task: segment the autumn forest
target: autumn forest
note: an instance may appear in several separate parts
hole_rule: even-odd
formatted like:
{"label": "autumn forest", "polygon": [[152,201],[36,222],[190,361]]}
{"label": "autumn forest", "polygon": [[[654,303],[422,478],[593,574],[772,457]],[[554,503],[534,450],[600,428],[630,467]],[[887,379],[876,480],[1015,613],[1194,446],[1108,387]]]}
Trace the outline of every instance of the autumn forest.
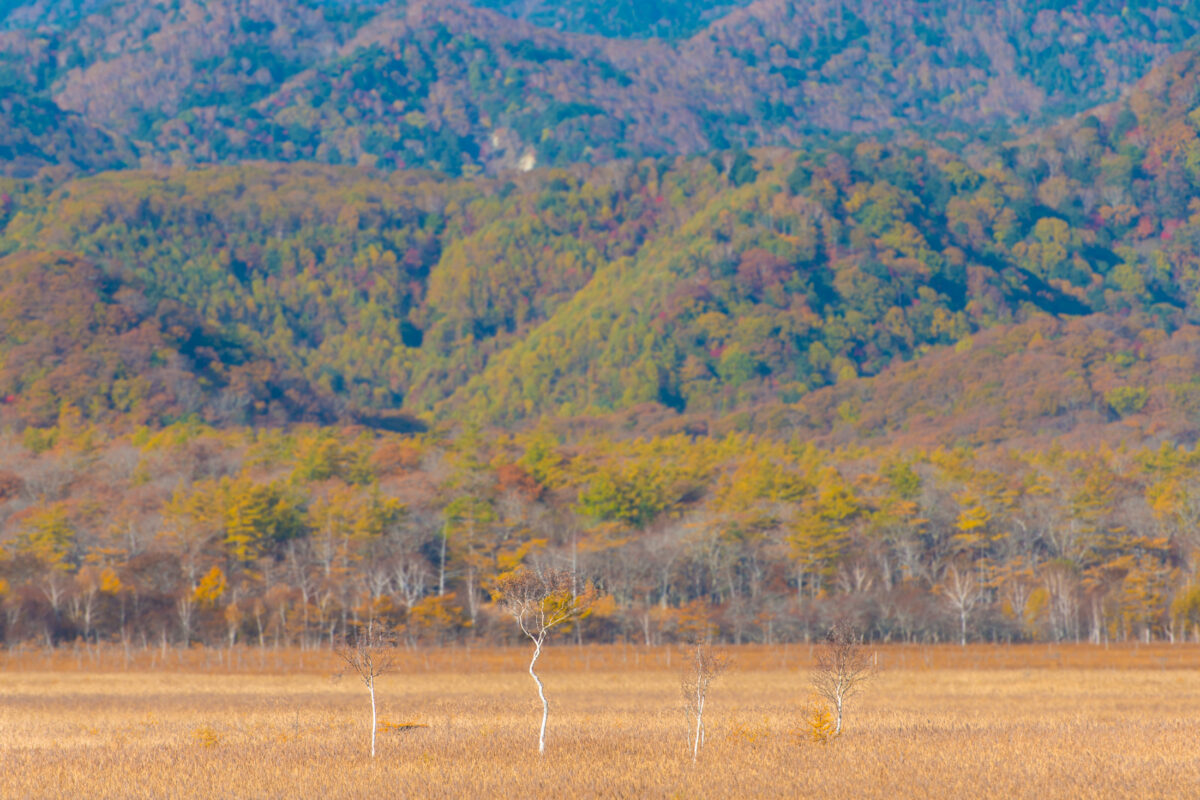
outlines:
{"label": "autumn forest", "polygon": [[604,15],[591,3],[127,2],[0,4],[0,637],[10,645],[92,643],[320,648],[377,623],[412,645],[516,640],[496,604],[498,583],[521,569],[567,568],[594,593],[592,609],[563,635],[598,643],[672,644],[712,631],[729,643],[805,642],[842,620],[876,642],[1184,642],[1200,637],[1200,52],[1200,5],[1190,2],[876,3],[792,1],[617,3]]}

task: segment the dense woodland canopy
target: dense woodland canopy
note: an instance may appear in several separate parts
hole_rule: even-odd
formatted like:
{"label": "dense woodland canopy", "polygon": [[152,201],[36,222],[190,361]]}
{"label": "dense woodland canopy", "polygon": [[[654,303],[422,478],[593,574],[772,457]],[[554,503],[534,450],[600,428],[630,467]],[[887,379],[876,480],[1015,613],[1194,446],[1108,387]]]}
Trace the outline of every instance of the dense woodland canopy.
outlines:
{"label": "dense woodland canopy", "polygon": [[667,39],[681,39],[697,33],[713,21],[725,16],[733,9],[750,5],[751,0],[706,1],[702,0],[618,0],[602,4],[581,0],[478,0],[475,5],[496,10],[508,16],[527,21],[539,27],[615,38],[638,38],[657,37]]}
{"label": "dense woodland canopy", "polygon": [[[0,195],[0,271],[4,271],[0,391],[11,398],[3,413],[18,424],[50,425],[68,403],[90,419],[163,424],[193,415],[218,425],[301,420],[408,426],[450,416],[483,424],[526,424],[543,417],[601,417],[652,403],[681,416],[680,428],[801,429],[836,437],[890,437],[934,421],[930,440],[953,445],[1150,422],[1156,434],[1195,439],[1198,233],[1194,196],[1200,181],[1197,56],[1182,53],[1157,70],[1124,100],[1003,146],[971,145],[958,151],[917,137],[890,144],[856,136],[799,151],[767,148],[474,178],[310,164],[115,171],[54,184],[9,178]],[[934,392],[904,390],[926,382],[896,376],[943,374]]]}
{"label": "dense woodland canopy", "polygon": [[731,641],[796,640],[846,617],[870,636],[889,640],[1180,639],[1197,635],[1200,483],[1200,55],[1187,44],[1200,20],[1192,3],[970,4],[905,6],[765,0],[711,18],[687,0],[616,7],[601,19],[594,4],[286,4],[254,3],[0,4],[0,376],[0,622],[5,640],[320,643],[377,619],[416,642],[509,635],[490,605],[496,579],[521,565],[574,567],[604,598],[577,635],[658,643],[713,626]]}
{"label": "dense woodland canopy", "polygon": [[562,165],[805,142],[807,135],[848,131],[893,134],[901,128],[974,134],[977,129],[1040,122],[1111,99],[1200,32],[1200,5],[1195,0],[959,1],[759,0],[741,9],[686,0],[656,2],[494,3],[500,11],[564,29],[541,28],[459,0],[393,0],[384,3],[263,0],[111,0],[104,2],[21,2],[0,16],[0,165],[9,175],[32,176],[44,165],[65,169],[225,163],[264,159],[396,168],[429,167],[454,174],[501,171],[521,164]]}
{"label": "dense woodland canopy", "polygon": [[794,641],[822,631],[835,619],[849,621],[870,637],[892,641],[1185,639],[1200,626],[1199,564],[1200,451],[1163,444],[1159,449],[820,449],[808,443],[745,435],[618,438],[593,435],[568,444],[548,429],[512,436],[371,433],[361,428],[215,429],[192,422],[115,437],[67,412],[57,426],[4,436],[0,507],[8,537],[0,564],[0,622],[9,641],[109,640],[133,643],[241,642],[319,646],[362,624],[387,624],[415,644],[512,634],[489,600],[497,578],[522,565],[579,569],[598,589],[601,599],[577,632],[593,641],[670,642],[714,630],[729,641]]}

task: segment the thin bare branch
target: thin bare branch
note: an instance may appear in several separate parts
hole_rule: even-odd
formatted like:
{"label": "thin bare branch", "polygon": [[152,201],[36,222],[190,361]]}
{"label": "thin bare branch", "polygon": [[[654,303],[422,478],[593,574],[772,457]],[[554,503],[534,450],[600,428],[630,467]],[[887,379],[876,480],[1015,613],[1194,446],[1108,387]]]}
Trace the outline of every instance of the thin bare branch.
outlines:
{"label": "thin bare branch", "polygon": [[815,693],[833,706],[835,717],[835,735],[841,735],[843,715],[847,701],[860,692],[864,684],[875,675],[875,665],[873,659],[867,654],[854,630],[844,623],[837,623],[828,633],[825,639],[818,648],[816,665],[811,675],[811,683]]}

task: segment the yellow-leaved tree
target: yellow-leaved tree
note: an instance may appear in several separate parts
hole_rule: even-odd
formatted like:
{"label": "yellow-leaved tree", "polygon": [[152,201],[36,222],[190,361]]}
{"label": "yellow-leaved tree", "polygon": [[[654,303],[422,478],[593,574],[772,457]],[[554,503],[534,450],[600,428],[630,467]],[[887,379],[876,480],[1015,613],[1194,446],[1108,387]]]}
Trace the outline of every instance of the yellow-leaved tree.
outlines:
{"label": "yellow-leaved tree", "polygon": [[814,494],[805,499],[801,506],[800,514],[788,538],[791,549],[791,557],[797,568],[797,592],[802,594],[806,582],[813,597],[818,595],[826,578],[833,574],[847,544],[850,523],[864,507],[834,467],[826,467],[819,473]]}
{"label": "yellow-leaved tree", "polygon": [[66,507],[60,503],[46,508],[36,509],[22,520],[16,542],[16,552],[33,557],[53,571],[67,572],[71,570],[76,541],[76,532],[70,520]]}
{"label": "yellow-leaved tree", "polygon": [[536,684],[543,708],[538,747],[539,753],[544,753],[548,706],[544,691],[544,685],[535,668],[547,637],[553,629],[579,619],[587,615],[596,596],[595,590],[589,586],[578,592],[576,576],[569,571],[548,569],[540,571],[523,568],[498,578],[495,585],[495,594],[500,607],[516,621],[520,631],[535,645],[528,671]]}

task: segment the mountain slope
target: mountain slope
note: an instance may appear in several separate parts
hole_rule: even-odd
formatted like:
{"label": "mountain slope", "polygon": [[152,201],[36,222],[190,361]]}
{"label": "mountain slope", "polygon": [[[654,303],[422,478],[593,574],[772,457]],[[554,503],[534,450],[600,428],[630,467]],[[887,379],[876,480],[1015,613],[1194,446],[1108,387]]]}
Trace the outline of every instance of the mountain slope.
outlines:
{"label": "mountain slope", "polygon": [[724,2],[706,2],[702,0],[617,0],[605,4],[587,0],[476,0],[476,5],[496,10],[508,16],[526,21],[539,27],[611,38],[639,38],[656,37],[666,39],[686,38],[736,8],[749,4],[752,0],[735,0]]}
{"label": "mountain slope", "polygon": [[[266,388],[199,401],[199,412],[215,421],[251,420],[260,414],[357,416],[404,410],[434,419],[472,417],[484,423],[527,424],[547,416],[608,415],[649,403],[707,418],[823,397],[821,386],[852,386],[985,332],[1050,316],[1131,315],[1169,337],[1195,319],[1197,281],[1190,221],[1159,220],[1149,200],[1135,226],[1130,213],[1083,202],[1108,190],[1073,159],[1111,160],[1107,144],[1090,151],[1078,142],[1080,131],[1132,153],[1122,137],[1138,136],[1149,145],[1134,188],[1138,195],[1177,203],[1179,171],[1155,169],[1158,136],[1172,136],[1189,105],[1163,110],[1146,94],[1144,126],[1115,111],[1087,117],[1015,147],[976,151],[969,160],[926,142],[897,147],[864,140],[804,153],[768,149],[673,161],[613,164],[587,171],[537,170],[514,181],[309,165],[254,165],[191,171],[114,173],[70,182],[48,195],[15,183],[6,195],[0,251],[74,253],[144,296],[149,318],[175,303],[206,323],[209,337],[227,344],[208,358],[215,375],[240,370]],[[1165,67],[1175,79],[1154,78],[1170,96],[1184,97],[1195,64],[1184,56]],[[295,386],[313,402],[286,407],[255,399],[275,385]],[[121,416],[118,404],[92,401],[89,414]],[[96,397],[112,397],[112,378],[97,372]]]}
{"label": "mountain slope", "polygon": [[64,253],[19,253],[0,260],[0,336],[5,343],[0,361],[0,380],[7,403],[24,423],[53,424],[64,408],[73,407],[94,418],[102,408],[125,415],[132,421],[164,422],[211,408],[257,402],[281,420],[319,410],[319,405],[298,394],[288,394],[276,370],[244,370],[244,353],[213,331],[186,306],[169,301],[152,304],[134,282],[121,282],[106,275],[92,262]]}
{"label": "mountain slope", "polygon": [[[77,19],[64,13],[57,29],[10,31],[0,41],[0,62],[14,63],[33,49],[45,54],[43,75],[22,91],[81,116],[87,123],[131,141],[147,164],[196,164],[261,159],[361,164],[387,168],[429,166],[458,174],[540,164],[599,163],[616,157],[692,153],[724,148],[799,143],[812,134],[852,131],[870,133],[912,128],[941,132],[1048,119],[1110,99],[1200,30],[1200,3],[1144,3],[1132,8],[1115,0],[1093,0],[1083,9],[1046,1],[1017,6],[980,0],[965,4],[911,0],[897,4],[816,0],[760,0],[717,19],[687,39],[620,39],[549,30],[459,2],[420,0],[379,4],[284,3],[279,0],[197,0],[169,7],[142,0],[122,0]],[[622,13],[591,2],[555,7],[568,19],[620,18]],[[693,18],[699,6],[681,1],[646,13]],[[508,3],[502,10],[544,22],[534,6]]]}
{"label": "mountain slope", "polygon": [[79,115],[65,111],[50,101],[0,88],[0,165],[0,173],[18,177],[31,177],[48,167],[57,167],[68,173],[75,171],[93,172],[130,166],[136,162],[131,149],[120,139],[90,124]]}
{"label": "mountain slope", "polygon": [[82,171],[90,172],[136,165],[136,156],[121,136],[112,134],[76,113],[63,109],[50,98],[49,88],[57,67],[55,43],[47,39],[0,30],[0,174],[29,178],[48,166],[60,174]]}
{"label": "mountain slope", "polygon": [[[62,368],[81,384],[66,397],[96,419],[169,420],[189,412],[222,424],[274,419],[408,420],[407,415],[518,426],[549,418],[613,417],[636,410],[708,421],[783,419],[823,437],[913,434],[938,441],[939,419],[991,419],[974,427],[1013,436],[1113,425],[1145,408],[1168,408],[1180,385],[1178,353],[1141,336],[1140,327],[1172,343],[1200,321],[1200,212],[1200,54],[1185,51],[1148,74],[1124,99],[1001,144],[855,136],[801,149],[763,148],[457,178],[434,172],[306,163],[255,163],[199,169],[126,170],[65,181],[0,182],[0,252],[24,270],[70,264],[97,299],[67,298],[64,327],[123,292],[137,298],[129,327],[87,322],[95,340],[70,337],[34,359],[22,333],[0,342],[1,394],[18,397],[11,412],[19,422],[40,423],[57,413],[42,379]],[[356,80],[393,80],[376,55],[413,82],[393,86],[398,95],[428,85],[443,122],[462,118],[446,88],[416,70],[426,46],[448,64],[495,13],[417,3],[377,15],[367,30],[338,17],[347,38],[335,47],[350,61],[330,74],[322,121],[367,91]],[[1134,355],[1128,385],[1096,372],[1087,387],[1004,416],[1017,388],[985,379],[988,368],[1035,383],[1059,372],[1095,373],[1097,358],[999,344],[1005,359],[957,364],[987,391],[961,388],[972,402],[926,410],[906,392],[926,374],[951,385],[949,348],[1034,337],[1031,326],[1048,317],[1069,328],[1046,341],[1088,339],[1071,320],[1114,333],[1112,347]],[[566,39],[511,22],[514,39],[492,36],[508,65],[557,62],[620,88],[597,64],[548,47]],[[127,398],[126,376],[170,362],[186,387]],[[305,66],[260,102],[295,112],[322,69]],[[48,39],[14,73],[25,88],[46,89],[58,51]],[[118,358],[131,331],[139,331],[154,356]],[[437,138],[433,117],[409,111],[406,124]],[[14,320],[43,298],[17,292],[10,301]],[[719,23],[735,28],[766,7],[760,3]],[[626,42],[623,56],[675,45]],[[1173,378],[1164,384],[1139,371],[1142,360]],[[316,41],[329,34],[301,7]],[[590,38],[595,54],[618,45]],[[857,402],[865,422],[848,425]],[[356,130],[342,113],[346,142]],[[405,137],[406,153],[425,146]],[[272,36],[250,25],[246,36]]]}
{"label": "mountain slope", "polygon": [[1002,326],[982,332],[955,347],[939,349],[915,361],[892,366],[878,376],[818,390],[791,408],[758,409],[755,414],[761,426],[786,424],[818,441],[845,445],[885,441],[894,446],[971,445],[1043,446],[1050,441],[1085,449],[1103,443],[1171,441],[1193,445],[1200,437],[1200,327],[1186,323],[1168,334],[1142,316],[1118,317],[1101,314],[1066,320],[1040,315],[1021,325]]}

